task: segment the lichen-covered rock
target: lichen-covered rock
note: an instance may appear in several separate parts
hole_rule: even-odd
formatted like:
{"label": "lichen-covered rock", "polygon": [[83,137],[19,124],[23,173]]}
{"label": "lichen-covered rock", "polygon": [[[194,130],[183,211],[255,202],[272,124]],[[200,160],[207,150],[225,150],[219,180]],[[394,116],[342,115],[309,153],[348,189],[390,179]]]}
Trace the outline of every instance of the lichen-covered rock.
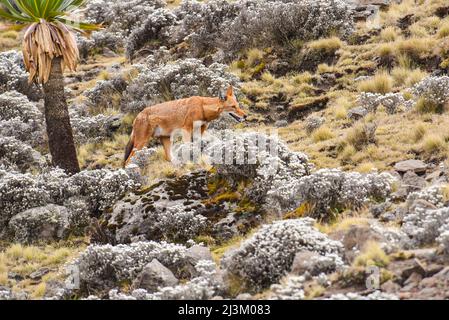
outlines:
{"label": "lichen-covered rock", "polygon": [[47,242],[48,241],[56,241],[61,240],[67,237],[69,233],[70,223],[68,210],[64,207],[53,205],[46,205],[48,206],[30,209],[16,215],[10,220],[8,227],[14,241],[22,243],[31,243],[39,241]]}
{"label": "lichen-covered rock", "polygon": [[115,204],[111,213],[107,213],[104,218],[107,222],[107,230],[112,230],[118,243],[127,243],[136,239],[158,240],[181,241],[186,241],[199,235],[208,225],[207,218],[208,210],[202,201],[208,197],[207,190],[207,174],[203,172],[195,172],[176,179],[162,181],[148,189],[134,194],[130,194]]}
{"label": "lichen-covered rock", "polygon": [[253,202],[262,204],[267,212],[282,213],[296,208],[297,201],[292,193],[292,187],[304,176],[310,174],[312,166],[308,161],[308,157],[302,153],[290,151],[287,146],[275,137],[253,132],[237,134],[225,131],[222,136],[210,143],[206,148],[205,152],[216,169],[218,174],[235,183],[248,179],[252,184],[245,193]]}
{"label": "lichen-covered rock", "polygon": [[341,257],[343,247],[340,242],[331,240],[326,236],[314,228],[314,220],[309,218],[303,219],[279,221],[264,226],[250,238],[243,243],[238,249],[226,253],[222,260],[222,266],[230,273],[238,276],[249,285],[256,289],[261,289],[275,283],[290,270],[291,265],[297,252],[304,250],[315,252],[324,257],[327,257],[333,261],[333,269],[340,268],[343,264]]}

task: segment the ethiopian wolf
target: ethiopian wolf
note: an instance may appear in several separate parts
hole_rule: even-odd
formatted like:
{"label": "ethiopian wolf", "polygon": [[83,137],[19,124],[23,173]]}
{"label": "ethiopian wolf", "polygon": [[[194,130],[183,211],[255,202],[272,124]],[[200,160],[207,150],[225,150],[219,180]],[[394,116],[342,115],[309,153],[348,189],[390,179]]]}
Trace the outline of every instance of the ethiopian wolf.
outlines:
{"label": "ethiopian wolf", "polygon": [[221,95],[217,98],[195,96],[193,97],[163,103],[145,108],[142,112],[140,112],[134,121],[130,140],[125,150],[124,165],[128,165],[135,153],[145,147],[151,138],[159,138],[164,147],[166,161],[171,161],[171,135],[178,130],[182,130],[184,143],[191,142],[194,128],[194,124],[201,123],[201,134],[204,134],[210,122],[220,117],[221,113],[227,113],[237,121],[241,122],[245,120],[247,115],[240,107],[234,93],[231,85],[225,95]]}

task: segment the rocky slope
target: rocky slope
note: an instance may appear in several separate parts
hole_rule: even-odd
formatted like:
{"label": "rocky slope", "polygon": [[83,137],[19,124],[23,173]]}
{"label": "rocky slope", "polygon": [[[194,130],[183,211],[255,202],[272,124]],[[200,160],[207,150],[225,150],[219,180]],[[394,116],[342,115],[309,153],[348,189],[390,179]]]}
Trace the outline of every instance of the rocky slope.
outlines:
{"label": "rocky slope", "polygon": [[[18,48],[19,33],[0,31],[0,126],[0,299],[344,299],[449,299],[449,188],[447,110],[449,99],[449,9],[445,1],[361,1],[225,0],[169,2],[158,0],[90,0],[81,13],[89,20],[106,26],[88,39],[78,37],[83,62],[76,73],[66,74],[66,87],[82,171],[72,177],[50,166],[46,143],[42,96],[37,85],[29,85]],[[225,117],[211,124],[211,131],[201,144],[205,156],[197,163],[165,163],[160,145],[153,142],[138,154],[129,167],[121,168],[122,156],[135,114],[149,104],[198,94],[215,96],[230,83],[237,89],[240,102],[250,115],[247,123],[237,125]],[[217,150],[234,149],[230,161],[208,162]],[[254,155],[253,141],[265,141],[274,152],[260,150]],[[254,156],[252,164],[241,164],[240,160]],[[192,145],[180,145],[177,151],[190,150]],[[69,279],[80,280],[74,287]]]}

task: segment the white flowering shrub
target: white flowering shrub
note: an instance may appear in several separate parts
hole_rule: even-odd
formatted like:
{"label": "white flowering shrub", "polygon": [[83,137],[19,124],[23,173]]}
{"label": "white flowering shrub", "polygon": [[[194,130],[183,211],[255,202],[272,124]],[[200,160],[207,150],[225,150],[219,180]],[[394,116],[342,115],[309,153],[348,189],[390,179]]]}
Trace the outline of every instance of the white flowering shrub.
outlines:
{"label": "white flowering shrub", "polygon": [[429,203],[433,205],[438,208],[444,207],[444,198],[441,185],[433,185],[429,187],[422,190],[410,193],[407,198],[406,202],[409,208],[417,205],[419,206],[420,201],[424,201]]}
{"label": "white flowering shrub", "polygon": [[14,90],[19,92],[25,95],[33,101],[37,101],[42,95],[37,85],[28,83],[28,74],[25,70],[22,54],[17,51],[9,51],[5,52],[0,52],[0,94],[5,92]]}
{"label": "white flowering shrub", "polygon": [[446,222],[446,224],[440,227],[439,230],[440,234],[436,240],[443,249],[446,254],[449,254],[449,218]]}
{"label": "white flowering shrub", "polygon": [[177,19],[176,15],[170,10],[164,8],[160,8],[148,15],[142,24],[133,29],[126,42],[126,53],[128,58],[132,59],[135,53],[140,49],[145,46],[145,44],[151,41],[156,41],[159,43],[166,43],[171,35],[170,31],[173,25],[176,23]]}
{"label": "white flowering shrub", "polygon": [[29,101],[29,99],[23,94],[13,90],[0,94],[0,120],[9,120],[17,118],[26,123],[41,121],[43,120],[42,114],[37,107],[35,103]]}
{"label": "white flowering shrub", "polygon": [[41,123],[34,122],[28,123],[23,122],[19,117],[8,120],[0,120],[0,137],[11,137],[23,142],[29,145],[34,147],[40,145],[44,143],[45,136],[45,132],[44,128]]}
{"label": "white flowering shrub", "polygon": [[269,300],[304,300],[305,298],[304,286],[305,278],[304,276],[290,276],[285,279],[285,283],[281,284],[275,284],[270,287],[270,291]]}
{"label": "white flowering shrub", "polygon": [[0,205],[1,209],[0,214],[0,234],[12,216],[28,209],[45,205],[50,202],[50,196],[48,192],[38,186],[34,177],[30,174],[23,174],[9,170],[6,171],[0,168]]}
{"label": "white flowering shrub", "polygon": [[[72,209],[70,219],[79,221],[83,221],[82,226],[71,225],[74,229],[84,227],[86,220],[80,208],[86,208],[84,213],[91,217],[96,216],[128,192],[139,188],[141,178],[139,174],[130,169],[111,171],[106,169],[89,171],[85,171],[69,177],[60,169],[55,170],[47,169],[37,176],[15,172],[10,169],[6,170],[0,164],[0,203],[2,210],[0,216],[0,229],[6,225],[11,217],[27,209],[53,204],[64,205]],[[85,203],[75,203],[76,199]]]}
{"label": "white flowering shrub", "polygon": [[0,137],[0,165],[10,168],[17,171],[25,172],[32,168],[39,168],[45,166],[46,162],[42,155],[27,144],[15,138],[11,137]]}
{"label": "white flowering shrub", "polygon": [[227,29],[239,14],[241,9],[245,7],[251,1],[243,1],[229,2],[225,0],[215,0],[204,2],[193,0],[184,0],[178,8],[174,11],[179,21],[179,26],[173,32],[173,36],[178,42],[182,41],[186,41],[190,43],[194,56],[201,56],[220,47],[222,39],[222,35]]}
{"label": "white flowering shrub", "polygon": [[135,190],[140,187],[140,178],[138,175],[134,175],[131,171],[122,169],[113,171],[105,169],[99,169],[101,170],[83,171],[70,177],[64,182],[68,194],[72,196],[80,196],[85,198],[88,203],[91,213],[100,212],[109,207],[118,199],[131,190]]}
{"label": "white flowering shrub", "polygon": [[352,292],[344,294],[341,293],[332,295],[328,300],[399,300],[399,299],[396,295],[379,291],[374,291],[376,292],[370,293],[371,294],[365,296],[361,295],[358,293],[352,293]]}
{"label": "white flowering shrub", "polygon": [[120,48],[124,47],[125,40],[120,32],[111,32],[108,30],[103,30],[99,31],[94,31],[89,38],[79,35],[76,36],[77,45],[82,59],[87,59],[89,55],[97,54],[102,53],[107,49],[113,52],[118,52]]}
{"label": "white flowering shrub", "polygon": [[345,37],[352,33],[354,28],[352,14],[347,2],[339,0],[305,0],[299,1],[286,0],[282,1],[257,1],[241,4],[240,13],[229,26],[223,37],[223,49],[229,52],[236,52],[244,48],[255,47],[266,47],[272,45],[284,45],[298,39],[305,41],[313,40],[335,34]]}
{"label": "white flowering shrub", "polygon": [[271,224],[265,225],[249,239],[242,244],[239,249],[226,253],[222,260],[222,266],[231,273],[239,276],[256,290],[264,288],[276,282],[290,270],[295,254],[299,251],[304,250],[308,250],[333,259],[335,268],[342,266],[343,262],[340,256],[342,252],[343,247],[340,242],[331,240],[325,235],[314,228],[314,224],[315,220],[308,218],[303,219],[278,221]]}
{"label": "white flowering shrub", "polygon": [[379,173],[362,174],[355,172],[344,172],[338,169],[322,169],[310,175],[302,177],[290,192],[295,196],[298,205],[305,203],[310,205],[312,212],[308,213],[315,218],[328,218],[331,212],[336,213],[348,208],[356,209],[360,208],[371,200],[377,201],[386,199],[391,192],[392,185],[395,181],[394,177],[387,173]]}
{"label": "white flowering shrub", "polygon": [[114,107],[113,102],[111,98],[115,95],[121,96],[126,89],[128,84],[122,77],[116,76],[109,80],[104,80],[98,81],[94,87],[85,91],[84,94],[88,99],[88,104],[98,109],[102,108],[105,109]]}
{"label": "white flowering shrub", "polygon": [[80,281],[82,286],[87,289],[93,288],[110,289],[117,286],[120,281],[135,279],[146,265],[155,259],[168,268],[176,275],[178,271],[185,263],[185,255],[187,248],[183,246],[164,242],[158,242],[151,241],[147,242],[138,242],[127,245],[91,245],[76,259],[74,263],[80,270]]}
{"label": "white flowering shrub", "polygon": [[437,76],[430,76],[425,78],[417,84],[412,88],[412,92],[416,98],[424,98],[425,102],[437,106],[441,106],[449,102],[449,76],[443,76],[439,77]]}
{"label": "white flowering shrub", "polygon": [[411,240],[409,244],[413,247],[436,243],[435,242],[438,237],[440,241],[444,242],[445,236],[448,230],[447,227],[449,224],[449,208],[444,208],[433,210],[429,210],[419,207],[407,215],[403,219],[403,223],[401,230],[406,233]]}
{"label": "white flowering shrub", "polygon": [[75,141],[79,144],[94,142],[99,142],[103,140],[108,137],[112,136],[113,132],[120,127],[121,123],[121,116],[99,114],[94,116],[81,116],[76,113],[72,112],[71,115],[71,122],[74,134]]}
{"label": "white flowering shrub", "polygon": [[[172,287],[168,287],[160,288],[156,293],[150,293],[144,289],[138,289],[134,290],[129,294],[122,293],[115,289],[109,291],[109,299],[112,300],[207,300],[213,298],[222,288],[222,284],[217,277],[216,264],[211,261],[201,260],[194,266],[199,275],[184,284],[179,285]],[[97,297],[91,297],[91,299],[95,299]]]}
{"label": "white flowering shrub", "polygon": [[26,96],[16,91],[8,91],[0,95],[0,136],[7,137],[13,137],[32,146],[36,146],[41,144],[44,142],[45,128],[43,115],[34,102],[30,102]]}
{"label": "white flowering shrub", "polygon": [[225,65],[215,63],[207,67],[199,60],[195,59],[186,59],[163,65],[147,67],[141,66],[140,73],[136,80],[129,85],[124,95],[124,102],[121,109],[126,112],[136,112],[140,111],[146,107],[152,105],[168,100],[179,99],[197,95],[218,96],[219,91],[231,84],[237,88],[239,84],[238,78],[227,72]]}
{"label": "white flowering shrub", "polygon": [[151,158],[158,151],[154,148],[149,148],[145,147],[142,149],[137,151],[133,157],[130,162],[131,165],[136,165],[141,170],[143,170],[149,165]]}
{"label": "white flowering shrub", "polygon": [[376,112],[378,108],[382,105],[385,109],[388,114],[394,114],[399,112],[402,110],[408,110],[413,106],[413,101],[407,101],[401,93],[391,93],[383,94],[366,92],[362,92],[359,96],[357,100],[357,104],[365,109],[369,112]]}
{"label": "white flowering shrub", "polygon": [[87,2],[85,14],[87,19],[91,22],[99,24],[101,23],[107,26],[108,31],[116,32],[120,32],[124,35],[128,35],[134,27],[142,24],[146,17],[152,14],[156,9],[164,7],[167,4],[162,0],[130,0],[126,1],[116,0],[94,0]]}

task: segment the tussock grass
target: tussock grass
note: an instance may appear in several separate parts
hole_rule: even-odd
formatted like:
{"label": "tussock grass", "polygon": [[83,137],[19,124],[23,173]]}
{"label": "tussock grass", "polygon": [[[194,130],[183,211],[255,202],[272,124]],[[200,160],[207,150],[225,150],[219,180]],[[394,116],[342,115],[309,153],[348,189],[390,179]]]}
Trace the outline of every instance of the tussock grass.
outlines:
{"label": "tussock grass", "polygon": [[357,256],[354,261],[353,266],[358,267],[364,267],[368,266],[373,265],[380,267],[385,267],[389,264],[390,260],[387,255],[377,242],[372,241],[368,241],[365,245],[360,255]]}
{"label": "tussock grass", "polygon": [[385,71],[381,71],[371,78],[366,80],[361,81],[358,86],[358,90],[361,92],[365,92],[378,93],[385,94],[391,92],[393,88],[393,78]]}
{"label": "tussock grass", "polygon": [[325,126],[321,126],[321,127],[315,130],[312,134],[312,138],[314,142],[319,142],[328,140],[334,138],[335,136],[334,134],[329,127]]}
{"label": "tussock grass", "polygon": [[332,37],[330,38],[325,38],[310,42],[307,46],[312,50],[330,54],[334,53],[338,50],[344,45],[342,41],[337,37]]}
{"label": "tussock grass", "polygon": [[423,150],[429,155],[440,155],[444,153],[448,150],[447,143],[442,135],[440,134],[431,133],[424,136],[422,143]]}
{"label": "tussock grass", "polygon": [[391,26],[389,26],[382,30],[380,34],[380,39],[385,42],[392,42],[396,40],[400,35],[401,34],[401,30],[399,28]]}

